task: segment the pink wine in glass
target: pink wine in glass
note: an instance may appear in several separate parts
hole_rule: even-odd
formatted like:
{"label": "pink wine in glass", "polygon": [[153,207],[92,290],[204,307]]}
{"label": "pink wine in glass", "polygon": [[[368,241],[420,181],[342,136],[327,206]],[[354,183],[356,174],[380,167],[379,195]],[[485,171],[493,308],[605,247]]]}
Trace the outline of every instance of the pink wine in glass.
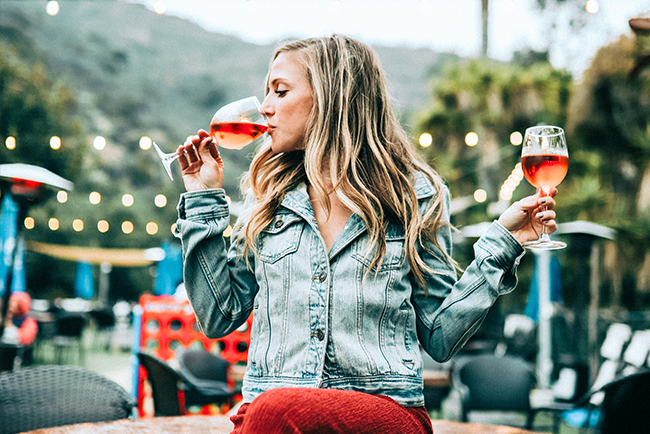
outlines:
{"label": "pink wine in glass", "polygon": [[220,147],[228,149],[240,149],[248,145],[267,131],[268,127],[265,125],[246,122],[222,122],[220,123],[214,123],[210,125],[210,134],[216,141]]}
{"label": "pink wine in glass", "polygon": [[568,170],[568,156],[564,155],[542,154],[531,154],[522,157],[522,167],[525,177],[532,185],[540,188],[546,191],[553,187],[559,185],[564,178]]}

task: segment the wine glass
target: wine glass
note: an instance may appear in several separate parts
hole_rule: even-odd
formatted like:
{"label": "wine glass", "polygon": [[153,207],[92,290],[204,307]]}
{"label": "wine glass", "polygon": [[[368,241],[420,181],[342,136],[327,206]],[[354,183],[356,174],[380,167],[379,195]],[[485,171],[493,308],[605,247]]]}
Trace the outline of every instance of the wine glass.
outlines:
{"label": "wine glass", "polygon": [[[564,131],[562,128],[554,126],[535,126],[527,129],[524,138],[521,158],[523,173],[530,184],[541,189],[544,195],[548,196],[551,189],[559,185],[566,175],[568,168],[568,153]],[[553,250],[566,248],[566,243],[551,240],[543,225],[539,239],[523,243],[525,248]]]}
{"label": "wine glass", "polygon": [[[214,115],[210,123],[210,135],[215,143],[219,146],[226,149],[240,149],[257,141],[268,129],[266,117],[262,114],[261,105],[257,97],[253,96],[230,103],[219,109]],[[173,180],[171,168],[171,163],[179,157],[177,153],[164,153],[154,141],[153,146],[171,180]]]}

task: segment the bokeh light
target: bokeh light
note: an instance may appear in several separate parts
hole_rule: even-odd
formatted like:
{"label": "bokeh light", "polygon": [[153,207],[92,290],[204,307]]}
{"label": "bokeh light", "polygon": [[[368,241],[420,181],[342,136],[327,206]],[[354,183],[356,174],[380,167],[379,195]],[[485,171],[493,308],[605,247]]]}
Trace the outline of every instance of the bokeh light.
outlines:
{"label": "bokeh light", "polygon": [[150,235],[154,235],[158,232],[159,228],[157,224],[154,222],[148,222],[146,226],[146,232]]}
{"label": "bokeh light", "polygon": [[465,137],[465,142],[467,146],[472,147],[476,146],[478,143],[479,137],[478,139],[478,134],[474,132],[469,132]]}
{"label": "bokeh light", "polygon": [[61,141],[60,137],[56,136],[52,136],[50,140],[50,146],[53,150],[57,150],[61,148]]}
{"label": "bokeh light", "polygon": [[514,132],[510,134],[510,143],[515,146],[517,146],[521,145],[523,141],[523,137],[521,133],[517,131]]}
{"label": "bokeh light", "polygon": [[432,144],[433,140],[433,139],[430,133],[422,133],[419,138],[419,142],[420,146],[425,148],[430,146]]}
{"label": "bokeh light", "polygon": [[109,223],[105,220],[99,220],[97,226],[99,232],[104,233],[108,231],[109,229]]}
{"label": "bokeh light", "polygon": [[24,221],[24,227],[27,229],[33,229],[35,226],[35,221],[33,217],[26,217]]}
{"label": "bokeh light", "polygon": [[143,136],[139,141],[139,145],[142,150],[147,150],[151,148],[152,146],[152,140],[151,138],[147,136]]}
{"label": "bokeh light", "polygon": [[157,0],[155,4],[154,5],[154,9],[156,13],[160,15],[164,15],[166,12],[167,8],[166,4],[164,0]]}
{"label": "bokeh light", "polygon": [[56,218],[50,218],[48,222],[48,227],[53,231],[55,231],[59,229],[59,220]]}
{"label": "bokeh light", "polygon": [[96,205],[100,203],[101,201],[101,194],[95,191],[93,192],[91,192],[89,196],[89,200],[91,204]]}
{"label": "bokeh light", "polygon": [[127,193],[122,196],[122,203],[125,207],[129,207],[133,205],[134,203],[134,197],[130,194]]}
{"label": "bokeh light", "polygon": [[160,208],[161,208],[165,207],[167,203],[167,199],[165,195],[161,194],[159,194],[155,196],[154,201],[155,205]]}
{"label": "bokeh light", "polygon": [[100,136],[96,136],[94,140],[93,141],[93,147],[98,150],[101,150],[105,148],[106,144],[106,140],[104,137]]}
{"label": "bokeh light", "polygon": [[132,222],[128,221],[124,221],[121,226],[122,231],[126,234],[130,234],[133,232],[134,228],[134,226]]}
{"label": "bokeh light", "polygon": [[60,7],[58,1],[49,1],[46,5],[46,13],[51,16],[53,16],[57,15],[60,9]]}
{"label": "bokeh light", "polygon": [[481,189],[477,189],[474,193],[474,198],[476,202],[481,203],[485,202],[487,199],[487,193],[485,190]]}
{"label": "bokeh light", "polygon": [[233,229],[231,225],[230,225],[224,230],[223,235],[223,237],[230,237],[232,235]]}
{"label": "bokeh light", "polygon": [[597,1],[598,0],[588,0],[585,6],[586,11],[591,14],[593,14],[597,13],[599,9],[599,5]]}
{"label": "bokeh light", "polygon": [[83,220],[79,219],[74,219],[72,223],[73,229],[77,232],[79,232],[83,230],[84,228],[84,224]]}
{"label": "bokeh light", "polygon": [[63,203],[67,202],[68,198],[68,193],[66,192],[67,191],[61,190],[57,192],[57,196],[56,196],[59,203]]}
{"label": "bokeh light", "polygon": [[10,150],[14,150],[16,147],[16,141],[15,137],[11,136],[10,136],[6,138],[5,143],[6,147]]}

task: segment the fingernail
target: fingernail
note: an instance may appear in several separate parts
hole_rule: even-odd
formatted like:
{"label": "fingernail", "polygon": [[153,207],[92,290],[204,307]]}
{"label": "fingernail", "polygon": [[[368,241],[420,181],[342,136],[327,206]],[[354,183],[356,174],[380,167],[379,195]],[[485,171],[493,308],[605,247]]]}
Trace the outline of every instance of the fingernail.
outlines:
{"label": "fingernail", "polygon": [[540,199],[541,204],[547,204],[545,203],[549,200],[545,197]]}
{"label": "fingernail", "polygon": [[541,219],[544,215],[543,213],[538,213],[536,216],[536,217]]}

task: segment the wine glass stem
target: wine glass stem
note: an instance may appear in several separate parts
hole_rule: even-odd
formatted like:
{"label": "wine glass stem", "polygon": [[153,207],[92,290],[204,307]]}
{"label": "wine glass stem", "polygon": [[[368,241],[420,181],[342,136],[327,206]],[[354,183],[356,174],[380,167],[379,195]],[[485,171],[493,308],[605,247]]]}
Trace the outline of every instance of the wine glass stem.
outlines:
{"label": "wine glass stem", "polygon": [[[543,221],[541,222],[542,226],[540,235],[540,239],[548,239],[548,236],[545,231],[545,225]],[[550,188],[542,188],[543,197],[544,196],[549,196],[550,192]],[[546,205],[542,205],[542,210],[543,212],[547,210],[547,209]]]}

